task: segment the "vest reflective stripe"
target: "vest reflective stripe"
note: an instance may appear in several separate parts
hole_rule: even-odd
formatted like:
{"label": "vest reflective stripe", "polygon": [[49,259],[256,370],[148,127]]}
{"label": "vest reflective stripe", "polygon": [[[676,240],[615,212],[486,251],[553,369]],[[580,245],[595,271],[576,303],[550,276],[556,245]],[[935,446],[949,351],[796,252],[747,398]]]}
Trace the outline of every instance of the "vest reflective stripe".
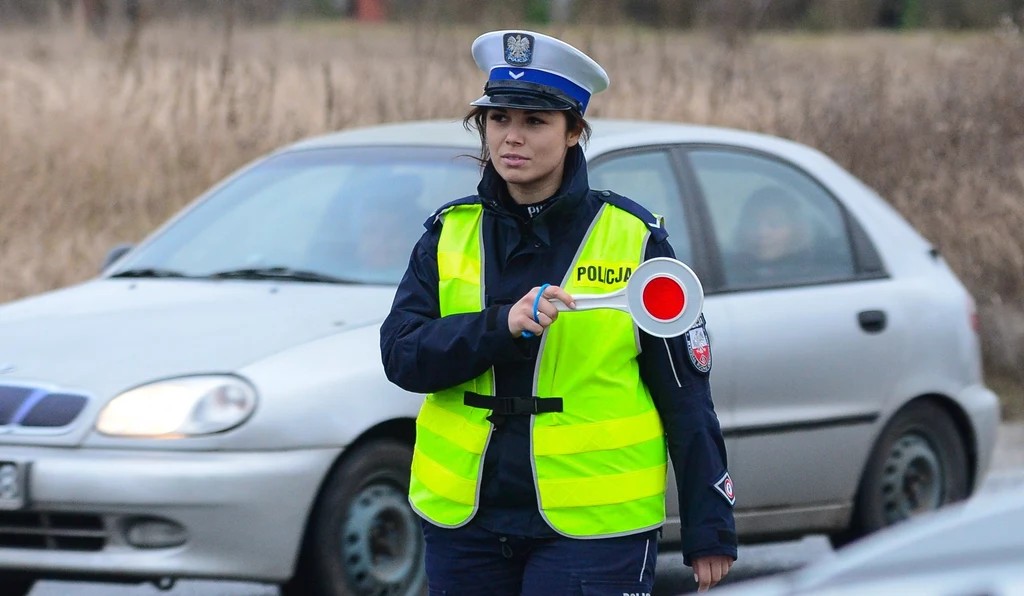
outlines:
{"label": "vest reflective stripe", "polygon": [[[484,455],[492,427],[486,418],[490,413],[486,410],[466,407],[463,403],[464,392],[469,391],[487,395],[494,394],[492,370],[452,388],[427,395],[416,421],[417,429],[410,483],[410,503],[419,514],[439,525],[447,527],[458,527],[470,521],[478,506],[480,477]],[[479,205],[460,205],[445,211],[443,229],[438,245],[439,301],[442,316],[470,312],[480,312],[483,308],[483,269],[481,223],[482,211]]]}
{"label": "vest reflective stripe", "polygon": [[[542,515],[554,529],[569,536],[588,537],[622,535],[661,525],[665,518],[664,498],[667,469],[667,457],[662,424],[650,394],[640,379],[636,330],[629,314],[618,310],[602,309],[563,314],[543,335],[535,377],[535,395],[563,397],[564,412],[533,417],[533,462]],[[649,232],[644,221],[607,204],[602,207],[562,285],[569,294],[609,293],[624,288],[631,272],[641,263]],[[582,513],[592,507],[600,507],[600,517]]]}
{"label": "vest reflective stripe", "polygon": [[604,449],[615,449],[640,443],[663,436],[663,429],[660,417],[656,409],[644,414],[597,423],[550,427],[534,427],[533,432],[534,455],[541,456],[570,454],[597,451]]}
{"label": "vest reflective stripe", "polygon": [[541,492],[544,496],[546,508],[574,508],[625,503],[646,497],[664,494],[667,468],[665,464],[656,467],[620,474],[578,479],[548,480],[541,481]]}
{"label": "vest reflective stripe", "polygon": [[[637,333],[629,314],[610,309],[565,313],[543,335],[534,382],[535,396],[562,397],[564,412],[532,416],[532,459],[541,513],[554,530],[569,536],[594,537],[627,534],[658,526],[665,518],[664,501],[667,458],[661,420],[639,375]],[[419,514],[442,526],[459,526],[469,521],[478,506],[480,471],[491,429],[488,410],[463,406],[462,397],[466,389],[493,396],[493,374],[489,371],[476,380],[428,396],[418,418],[410,499]],[[599,212],[562,284],[570,293],[604,293],[623,288],[632,270],[641,263],[648,233],[645,223],[630,214],[605,204]],[[482,310],[484,264],[481,256],[481,205],[460,205],[446,212],[438,247],[439,293],[442,315]]]}
{"label": "vest reflective stripe", "polygon": [[418,418],[418,424],[423,428],[446,438],[468,452],[479,455],[483,453],[489,434],[488,426],[479,425],[438,405],[436,400],[425,401]]}
{"label": "vest reflective stripe", "polygon": [[458,504],[473,506],[475,502],[476,487],[474,481],[460,477],[453,473],[444,465],[437,462],[420,451],[414,459],[413,464],[413,474],[418,478],[432,491],[436,493],[441,497]]}

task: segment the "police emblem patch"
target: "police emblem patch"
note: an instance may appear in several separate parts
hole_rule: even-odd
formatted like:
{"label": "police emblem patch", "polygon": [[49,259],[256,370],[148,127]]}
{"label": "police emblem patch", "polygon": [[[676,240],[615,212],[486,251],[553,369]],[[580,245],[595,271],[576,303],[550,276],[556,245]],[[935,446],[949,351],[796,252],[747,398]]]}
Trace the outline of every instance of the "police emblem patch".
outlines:
{"label": "police emblem patch", "polygon": [[529,65],[532,61],[534,42],[535,41],[533,36],[520,33],[509,33],[504,35],[504,52],[505,60],[509,65],[520,67]]}
{"label": "police emblem patch", "polygon": [[735,496],[733,482],[728,472],[727,472],[714,484],[714,488],[728,501],[731,506],[734,506],[735,502]]}
{"label": "police emblem patch", "polygon": [[705,321],[703,313],[698,320],[690,330],[686,332],[685,337],[689,359],[692,365],[698,372],[706,374],[710,372],[712,364],[712,358],[709,340],[706,332]]}

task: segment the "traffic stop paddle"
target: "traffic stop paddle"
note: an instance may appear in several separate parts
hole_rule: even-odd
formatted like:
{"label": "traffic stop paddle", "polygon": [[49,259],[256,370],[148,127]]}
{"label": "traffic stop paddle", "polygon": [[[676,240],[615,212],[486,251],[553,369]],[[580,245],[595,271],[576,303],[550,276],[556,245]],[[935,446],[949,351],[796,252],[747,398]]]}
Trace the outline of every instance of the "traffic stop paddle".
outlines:
{"label": "traffic stop paddle", "polygon": [[[688,266],[673,258],[659,257],[642,262],[631,275],[625,288],[606,294],[582,294],[572,295],[577,307],[573,310],[556,298],[550,300],[559,312],[567,312],[606,308],[615,309],[629,313],[638,327],[653,336],[663,338],[676,337],[686,333],[698,320],[703,309],[704,294],[700,280]],[[533,312],[534,320],[538,319],[538,304],[546,285],[542,286],[535,299]],[[524,331],[523,336],[532,337],[532,333]]]}

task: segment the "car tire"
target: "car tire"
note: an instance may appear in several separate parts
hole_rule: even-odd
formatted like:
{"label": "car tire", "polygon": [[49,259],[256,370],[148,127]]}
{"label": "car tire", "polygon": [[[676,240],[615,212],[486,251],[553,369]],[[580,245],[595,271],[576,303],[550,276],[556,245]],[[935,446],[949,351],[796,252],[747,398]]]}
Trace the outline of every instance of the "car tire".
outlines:
{"label": "car tire", "polygon": [[419,518],[409,506],[408,495],[412,448],[395,440],[379,440],[357,447],[356,451],[346,454],[341,464],[334,469],[325,483],[313,511],[295,577],[281,588],[282,596],[347,596],[366,594],[397,596],[425,595],[427,582],[423,562],[424,543]]}
{"label": "car tire", "polygon": [[967,462],[963,440],[953,420],[940,406],[930,402],[913,402],[899,412],[887,425],[871,453],[855,500],[853,516],[848,530],[829,536],[833,547],[838,548],[874,532],[913,516],[966,498],[969,492]]}
{"label": "car tire", "polygon": [[33,589],[36,580],[29,578],[15,577],[0,575],[0,595],[7,596],[27,596]]}

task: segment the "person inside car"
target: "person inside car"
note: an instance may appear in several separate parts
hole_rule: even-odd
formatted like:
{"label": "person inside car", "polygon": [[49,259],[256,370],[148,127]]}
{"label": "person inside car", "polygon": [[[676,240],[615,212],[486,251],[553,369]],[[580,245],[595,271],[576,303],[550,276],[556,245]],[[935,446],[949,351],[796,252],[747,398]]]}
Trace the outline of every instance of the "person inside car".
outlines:
{"label": "person inside car", "polygon": [[811,227],[802,211],[799,201],[778,186],[759,188],[745,201],[739,220],[733,245],[737,249],[726,269],[731,283],[761,285],[770,285],[774,283],[786,283],[813,275],[816,260]]}

